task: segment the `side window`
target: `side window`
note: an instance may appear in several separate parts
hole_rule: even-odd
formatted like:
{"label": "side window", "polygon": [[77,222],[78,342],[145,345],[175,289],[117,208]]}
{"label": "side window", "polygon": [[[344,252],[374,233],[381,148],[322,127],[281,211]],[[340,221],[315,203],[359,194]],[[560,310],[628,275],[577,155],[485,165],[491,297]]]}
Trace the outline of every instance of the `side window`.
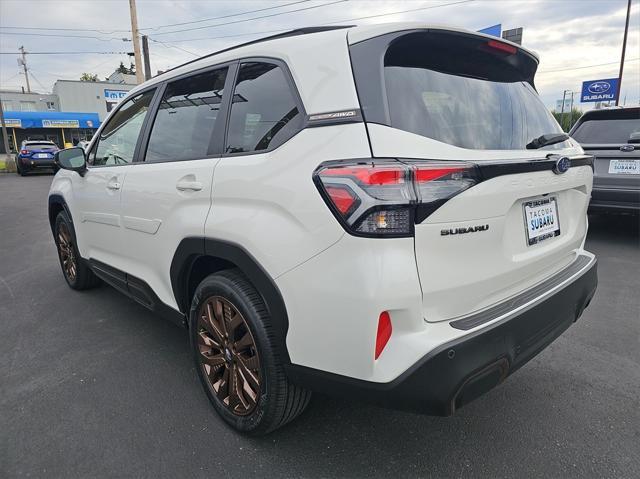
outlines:
{"label": "side window", "polygon": [[265,150],[271,146],[287,140],[300,126],[302,122],[302,115],[297,106],[294,95],[282,69],[273,63],[251,62],[241,64],[235,86],[227,135],[226,148],[226,153],[249,152]]}
{"label": "side window", "polygon": [[153,125],[144,161],[151,162],[194,159],[206,157],[210,142],[220,109],[225,81],[227,73],[227,68],[200,74],[173,82],[167,86]]}
{"label": "side window", "polygon": [[155,91],[151,90],[126,101],[110,120],[101,132],[97,145],[93,150],[90,156],[89,163],[95,166],[128,164],[132,162],[139,135]]}

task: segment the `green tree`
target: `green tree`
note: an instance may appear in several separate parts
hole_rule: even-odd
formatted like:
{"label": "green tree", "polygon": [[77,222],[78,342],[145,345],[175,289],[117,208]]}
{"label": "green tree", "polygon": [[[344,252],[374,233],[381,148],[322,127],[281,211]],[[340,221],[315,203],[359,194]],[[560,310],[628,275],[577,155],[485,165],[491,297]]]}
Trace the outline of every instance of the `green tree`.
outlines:
{"label": "green tree", "polygon": [[556,120],[560,125],[565,132],[569,131],[581,116],[583,112],[580,109],[574,108],[570,111],[566,111],[563,113],[553,110],[551,112]]}
{"label": "green tree", "polygon": [[85,72],[84,74],[83,72],[80,78],[80,81],[91,82],[97,82],[98,80],[98,75],[96,74],[89,73]]}
{"label": "green tree", "polygon": [[125,67],[123,62],[121,61],[119,66],[116,68],[115,72],[119,73],[128,74],[128,70],[127,67]]}
{"label": "green tree", "polygon": [[121,61],[119,66],[117,67],[115,71],[116,73],[129,74],[135,74],[135,67],[133,63],[131,63],[129,68],[126,67],[122,61]]}

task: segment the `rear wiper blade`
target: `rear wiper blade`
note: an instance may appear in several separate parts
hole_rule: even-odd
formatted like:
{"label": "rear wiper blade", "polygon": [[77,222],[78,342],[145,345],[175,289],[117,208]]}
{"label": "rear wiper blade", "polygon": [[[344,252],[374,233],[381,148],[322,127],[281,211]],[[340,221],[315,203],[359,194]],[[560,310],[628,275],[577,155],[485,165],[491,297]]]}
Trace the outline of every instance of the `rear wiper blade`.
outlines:
{"label": "rear wiper blade", "polygon": [[526,149],[537,149],[541,148],[545,146],[551,145],[565,141],[569,139],[569,135],[565,133],[559,134],[544,134],[534,139],[526,145]]}

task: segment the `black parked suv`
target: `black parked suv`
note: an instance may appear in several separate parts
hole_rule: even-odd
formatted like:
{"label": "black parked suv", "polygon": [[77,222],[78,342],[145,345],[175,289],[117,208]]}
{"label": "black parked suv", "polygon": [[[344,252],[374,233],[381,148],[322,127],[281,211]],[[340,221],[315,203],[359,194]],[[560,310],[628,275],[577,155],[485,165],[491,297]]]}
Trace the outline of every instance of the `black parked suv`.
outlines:
{"label": "black parked suv", "polygon": [[570,135],[581,144],[585,152],[595,156],[592,198],[589,207],[589,211],[606,211],[640,213],[640,107],[590,110],[581,117],[571,130]]}

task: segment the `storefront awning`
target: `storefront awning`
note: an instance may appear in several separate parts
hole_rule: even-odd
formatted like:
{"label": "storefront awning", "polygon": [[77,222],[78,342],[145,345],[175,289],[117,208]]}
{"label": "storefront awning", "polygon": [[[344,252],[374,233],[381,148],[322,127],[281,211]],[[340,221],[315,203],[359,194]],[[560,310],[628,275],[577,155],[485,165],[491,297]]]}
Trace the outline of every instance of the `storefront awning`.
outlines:
{"label": "storefront awning", "polygon": [[4,113],[6,128],[88,128],[95,129],[100,126],[100,121],[97,113],[61,112],[52,111],[38,112],[24,112],[6,111]]}

